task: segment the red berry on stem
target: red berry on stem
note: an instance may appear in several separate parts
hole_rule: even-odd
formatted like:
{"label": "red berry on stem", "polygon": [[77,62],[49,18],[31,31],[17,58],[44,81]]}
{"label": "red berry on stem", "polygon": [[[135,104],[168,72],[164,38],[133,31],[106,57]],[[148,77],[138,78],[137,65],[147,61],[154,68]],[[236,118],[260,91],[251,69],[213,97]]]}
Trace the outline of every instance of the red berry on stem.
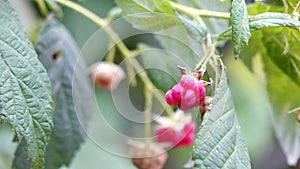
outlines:
{"label": "red berry on stem", "polygon": [[199,105],[203,104],[205,100],[205,96],[206,90],[204,86],[203,86],[201,82],[198,82],[197,87],[198,87],[198,91]]}
{"label": "red berry on stem", "polygon": [[169,105],[173,105],[177,103],[174,99],[172,95],[172,90],[170,90],[166,93],[165,98],[166,100]]}
{"label": "red berry on stem", "polygon": [[176,103],[180,103],[181,99],[181,89],[180,85],[177,84],[173,86],[172,90],[172,94],[173,98],[176,102]]}
{"label": "red berry on stem", "polygon": [[194,89],[196,86],[196,82],[195,84],[196,80],[195,77],[194,77],[190,75],[183,75],[181,78],[181,79],[179,83],[181,86],[182,87],[185,89]]}
{"label": "red berry on stem", "polygon": [[196,125],[195,123],[188,123],[186,124],[185,124],[184,128],[178,131],[173,128],[162,128],[157,130],[155,134],[155,139],[156,137],[157,142],[166,143],[170,143],[171,145],[172,146],[176,148],[181,147],[186,147],[191,146],[194,140],[194,137]]}
{"label": "red berry on stem", "polygon": [[198,77],[189,74],[183,75],[180,80],[179,84],[174,85],[172,89],[167,92],[165,96],[166,100],[169,105],[173,105],[176,104],[179,108],[180,109],[185,111],[201,105],[204,103],[206,90],[202,80],[196,78],[202,77],[202,73],[201,75],[196,73],[193,73],[200,76],[196,76]]}
{"label": "red berry on stem", "polygon": [[192,90],[187,90],[183,92],[181,102],[180,109],[186,111],[184,110],[188,110],[192,108],[193,108],[196,102],[196,96],[194,91]]}

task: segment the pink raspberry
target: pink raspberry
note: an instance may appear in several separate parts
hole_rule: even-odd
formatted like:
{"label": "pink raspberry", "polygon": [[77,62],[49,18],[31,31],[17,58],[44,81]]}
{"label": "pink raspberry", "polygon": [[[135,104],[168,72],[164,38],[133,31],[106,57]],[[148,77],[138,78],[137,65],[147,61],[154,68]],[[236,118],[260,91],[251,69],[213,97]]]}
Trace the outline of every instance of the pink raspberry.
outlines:
{"label": "pink raspberry", "polygon": [[174,85],[173,88],[168,91],[165,96],[166,100],[169,105],[175,105],[175,104],[182,110],[188,110],[203,104],[205,97],[206,90],[202,83],[202,81],[191,75],[183,75],[181,79],[180,80],[179,84]]}
{"label": "pink raspberry", "polygon": [[177,148],[180,147],[187,147],[191,145],[193,143],[195,136],[194,137],[196,125],[195,123],[188,123],[186,124],[185,124],[184,128],[179,131],[174,130],[176,129],[170,128],[161,128],[156,131],[155,135],[157,142],[163,143],[166,142],[172,144],[170,145]]}
{"label": "pink raspberry", "polygon": [[196,100],[197,96],[195,95],[195,91],[193,90],[189,90],[189,89],[187,90],[182,93],[182,98],[181,103],[182,104],[178,105],[180,109],[184,111],[187,110],[188,110],[194,107],[197,99]]}
{"label": "pink raspberry", "polygon": [[197,92],[197,97],[199,100],[199,102],[196,102],[199,104],[196,106],[202,105],[204,103],[206,90],[201,81],[200,80],[197,84],[198,89]]}
{"label": "pink raspberry", "polygon": [[173,97],[173,95],[172,97],[173,93],[172,90],[170,90],[165,94],[165,98],[168,104],[171,105],[177,104],[177,103]]}
{"label": "pink raspberry", "polygon": [[179,81],[180,86],[184,88],[185,89],[190,89],[194,90],[192,89],[196,88],[196,78],[194,76],[188,75],[183,75],[181,78],[180,83]]}
{"label": "pink raspberry", "polygon": [[181,102],[181,89],[179,85],[177,84],[173,86],[172,91],[172,96],[174,100],[175,100],[177,104]]}

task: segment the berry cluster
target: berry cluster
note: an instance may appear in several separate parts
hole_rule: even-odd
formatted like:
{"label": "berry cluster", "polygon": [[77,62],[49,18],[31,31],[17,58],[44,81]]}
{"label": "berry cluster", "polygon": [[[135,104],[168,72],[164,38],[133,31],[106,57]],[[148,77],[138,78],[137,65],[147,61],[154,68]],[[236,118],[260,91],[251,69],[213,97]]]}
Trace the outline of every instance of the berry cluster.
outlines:
{"label": "berry cluster", "polygon": [[179,84],[174,85],[173,88],[168,91],[167,92],[165,96],[166,102],[170,105],[176,105],[182,110],[188,110],[199,106],[204,103],[205,96],[206,90],[204,86],[203,87],[203,82],[202,80],[198,80],[195,76],[188,74],[187,75],[183,75],[181,79],[180,80]]}
{"label": "berry cluster", "polygon": [[196,123],[186,123],[182,130],[176,131],[175,129],[171,128],[161,128],[157,130],[156,131],[155,135],[157,142],[162,142],[160,143],[166,142],[171,144],[171,146],[176,148],[181,147],[187,147],[191,145],[192,145],[195,135]]}

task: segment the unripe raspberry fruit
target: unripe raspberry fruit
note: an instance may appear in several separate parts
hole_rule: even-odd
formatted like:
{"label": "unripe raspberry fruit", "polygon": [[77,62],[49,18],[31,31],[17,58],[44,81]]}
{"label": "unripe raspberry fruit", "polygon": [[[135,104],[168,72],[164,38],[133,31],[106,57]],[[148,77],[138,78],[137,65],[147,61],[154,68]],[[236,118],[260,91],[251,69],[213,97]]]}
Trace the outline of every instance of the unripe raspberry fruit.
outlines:
{"label": "unripe raspberry fruit", "polygon": [[103,88],[107,90],[112,90],[116,89],[121,81],[122,80],[125,78],[125,74],[121,67],[112,63],[102,62],[101,63],[93,65],[91,70],[93,81],[96,87]]}
{"label": "unripe raspberry fruit", "polygon": [[161,128],[156,131],[155,136],[157,142],[163,143],[167,143],[171,144],[172,147],[177,147],[175,148],[182,147],[187,147],[192,145],[195,137],[195,133],[196,125],[195,123],[188,123],[179,131],[175,130],[177,129],[171,128]]}
{"label": "unripe raspberry fruit", "polygon": [[134,145],[130,153],[132,161],[133,164],[139,169],[162,169],[168,157],[168,155],[164,149],[163,149],[159,146],[155,144],[140,143],[142,144]]}
{"label": "unripe raspberry fruit", "polygon": [[206,90],[202,83],[202,81],[193,76],[188,74],[189,75],[183,75],[181,79],[180,80],[179,84],[174,85],[174,87],[167,92],[165,96],[166,102],[170,105],[176,105],[182,110],[188,110],[192,108],[197,107],[202,104],[203,104],[205,97]]}

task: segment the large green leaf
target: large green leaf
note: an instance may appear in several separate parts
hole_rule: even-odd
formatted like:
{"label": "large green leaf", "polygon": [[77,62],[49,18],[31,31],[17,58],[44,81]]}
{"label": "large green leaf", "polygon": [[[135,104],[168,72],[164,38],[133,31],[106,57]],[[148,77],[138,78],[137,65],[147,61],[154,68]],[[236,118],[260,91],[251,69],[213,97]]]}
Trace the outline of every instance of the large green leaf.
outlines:
{"label": "large green leaf", "polygon": [[176,16],[173,15],[175,15],[172,8],[169,3],[165,0],[145,0],[116,0],[117,3],[120,8],[125,12],[126,16],[125,15],[126,20],[130,22],[135,28],[143,30],[159,30],[167,28],[176,25],[180,24],[180,22]]}
{"label": "large green leaf", "polygon": [[250,164],[250,160],[246,144],[243,138],[238,120],[231,97],[231,93],[227,83],[226,70],[223,66],[222,71],[221,80],[218,87],[215,91],[212,102],[208,111],[205,115],[199,131],[197,134],[196,139],[193,146],[193,160],[195,160],[194,168],[197,169],[209,168],[220,169],[238,169],[251,168]]}
{"label": "large green leaf", "polygon": [[42,168],[44,161],[43,159],[47,143],[50,137],[52,123],[51,92],[50,83],[46,71],[37,59],[37,56],[32,46],[23,30],[17,15],[15,11],[6,0],[0,0],[0,20],[1,24],[0,31],[0,72],[1,76],[0,81],[0,101],[1,119],[6,119],[7,121],[15,130],[19,140],[25,139],[27,151],[32,162],[31,168]]}
{"label": "large green leaf", "polygon": [[[46,168],[58,168],[63,165],[68,165],[85,137],[85,133],[83,129],[86,125],[89,115],[93,110],[93,105],[92,88],[88,77],[86,65],[83,60],[79,56],[79,48],[66,28],[54,16],[50,16],[40,35],[40,38],[36,46],[36,50],[42,63],[43,63],[48,71],[53,88],[52,91],[55,97],[54,130],[46,152]],[[62,56],[56,56],[60,54]]]}
{"label": "large green leaf", "polygon": [[[90,79],[87,78],[86,69],[84,62],[79,56],[79,50],[76,44],[66,28],[52,15],[48,18],[44,27],[41,32],[37,45],[35,47],[41,61],[47,69],[53,87],[52,92],[55,98],[54,123],[54,128],[47,148],[45,162],[45,168],[58,168],[64,165],[68,167],[75,153],[84,139],[85,135],[84,131],[82,127],[86,126],[86,120],[93,108],[91,104],[92,102]],[[18,159],[20,161],[24,161],[22,165],[15,164],[20,168],[28,168],[25,164],[26,158],[23,154],[19,154]],[[18,148],[19,153],[23,153]]]}
{"label": "large green leaf", "polygon": [[300,106],[300,100],[299,102],[300,94],[300,87],[291,77],[286,75],[274,62],[272,58],[274,56],[267,54],[262,55],[264,63],[265,71],[267,79],[267,87],[273,111],[273,122],[274,130],[284,152],[286,156],[289,165],[296,165],[297,161],[300,156],[300,124],[296,121],[297,117],[296,113],[292,114],[287,114],[288,111],[292,109]]}
{"label": "large green leaf", "polygon": [[232,39],[234,51],[235,58],[237,58],[239,55],[242,49],[247,45],[251,35],[250,30],[249,22],[248,17],[247,7],[244,0],[233,0],[232,3],[231,16],[230,23],[231,21],[232,31]]}

